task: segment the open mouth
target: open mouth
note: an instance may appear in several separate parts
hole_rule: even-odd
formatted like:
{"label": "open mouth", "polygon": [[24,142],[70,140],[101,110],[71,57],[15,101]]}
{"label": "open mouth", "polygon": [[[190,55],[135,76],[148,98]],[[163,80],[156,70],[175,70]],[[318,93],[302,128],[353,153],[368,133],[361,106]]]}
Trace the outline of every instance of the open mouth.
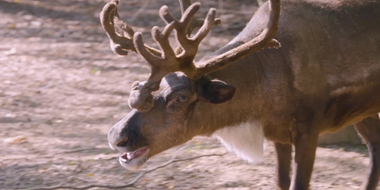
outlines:
{"label": "open mouth", "polygon": [[[120,163],[128,169],[133,169],[131,168],[137,169],[136,166],[139,167],[147,160],[147,157],[150,149],[147,147],[142,147],[132,152],[128,152],[119,157],[119,159]],[[125,166],[130,165],[128,168]]]}

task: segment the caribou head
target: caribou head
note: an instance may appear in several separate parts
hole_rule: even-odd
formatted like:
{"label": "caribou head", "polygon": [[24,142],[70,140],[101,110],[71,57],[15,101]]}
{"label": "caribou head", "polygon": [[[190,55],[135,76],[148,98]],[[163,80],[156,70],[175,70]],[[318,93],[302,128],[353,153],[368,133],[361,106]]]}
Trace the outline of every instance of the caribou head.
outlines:
{"label": "caribou head", "polygon": [[[180,0],[182,16],[179,20],[169,14],[167,5],[160,8],[159,15],[167,25],[161,30],[157,27],[152,27],[152,37],[158,43],[160,50],[151,47],[143,43],[142,34],[133,30],[129,25],[120,20],[117,10],[118,1],[114,0],[105,5],[100,15],[102,25],[110,40],[111,47],[116,54],[127,55],[129,50],[142,55],[151,67],[151,72],[147,81],[134,83],[128,101],[132,111],[120,121],[113,126],[109,132],[108,137],[109,143],[112,149],[117,150],[124,154],[119,159],[120,163],[127,169],[137,169],[150,157],[170,148],[181,144],[198,135],[208,135],[219,129],[235,122],[236,118],[220,115],[221,107],[226,107],[234,95],[236,90],[233,84],[228,84],[223,81],[209,77],[210,73],[217,71],[256,51],[265,48],[279,48],[280,44],[273,38],[276,33],[280,10],[280,0],[270,0],[268,7],[270,11],[265,29],[257,37],[226,52],[197,61],[194,60],[201,42],[215,25],[219,24],[220,20],[216,18],[216,10],[211,8],[204,20],[193,18],[200,7],[200,3],[191,4],[189,0]],[[169,42],[169,36],[174,31],[179,48],[172,48]],[[195,28],[200,28],[194,35],[193,32]]]}

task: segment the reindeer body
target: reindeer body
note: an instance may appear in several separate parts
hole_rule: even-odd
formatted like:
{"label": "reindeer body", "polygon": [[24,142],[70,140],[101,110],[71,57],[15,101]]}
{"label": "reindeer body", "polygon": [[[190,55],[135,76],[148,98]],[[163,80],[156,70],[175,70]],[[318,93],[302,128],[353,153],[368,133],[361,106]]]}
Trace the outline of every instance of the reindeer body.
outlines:
{"label": "reindeer body", "polygon": [[[211,74],[211,78],[217,78],[234,85],[237,89],[233,99],[220,106],[226,114],[236,113],[237,117],[260,121],[264,128],[265,136],[271,140],[281,142],[292,143],[291,131],[296,130],[302,133],[332,131],[380,112],[380,1],[368,1],[364,2],[354,1],[350,4],[345,1],[332,6],[330,2],[319,3],[315,1],[283,1],[278,31],[276,37],[282,44],[281,49],[265,49],[261,50],[241,59],[227,68]],[[214,53],[219,54],[248,41],[259,34],[266,22],[267,6],[263,5],[242,32],[226,46]],[[295,122],[306,122],[300,126],[295,126]]]}
{"label": "reindeer body", "polygon": [[[130,98],[130,104],[134,109],[111,129],[108,135],[110,147],[126,154],[119,159],[123,167],[135,169],[139,167],[150,157],[162,151],[185,142],[197,135],[215,135],[230,149],[234,151],[244,159],[251,161],[262,152],[263,136],[275,143],[278,161],[278,184],[281,189],[286,190],[290,187],[290,168],[292,145],[295,149],[293,180],[291,190],[308,189],[314,161],[319,133],[336,130],[348,124],[354,123],[357,130],[364,138],[370,151],[371,163],[369,176],[362,189],[376,189],[380,173],[380,119],[376,115],[380,110],[380,0],[284,0],[280,11],[280,0],[271,0],[260,7],[243,31],[228,44],[200,61],[193,64],[193,60],[199,44],[197,37],[205,35],[217,21],[214,10],[210,10],[205,23],[194,38],[188,36],[194,28],[186,28],[192,16],[200,6],[193,4],[185,11],[184,5],[190,5],[189,0],[180,0],[184,17],[178,22],[167,13],[167,6],[160,9],[161,16],[168,24],[162,32],[153,27],[153,36],[160,45],[162,51],[154,50],[143,43],[141,35],[126,27],[129,37],[120,37],[114,32],[111,18],[119,19],[117,15],[112,13],[117,5],[114,1],[106,5],[101,15],[102,24],[110,39],[116,53],[126,55],[126,49],[139,52],[152,66],[152,73],[146,82],[134,84]],[[168,45],[167,38],[172,30],[177,30],[177,38],[183,49],[174,55]],[[269,47],[280,47],[274,37],[282,44],[280,49],[262,49]]]}

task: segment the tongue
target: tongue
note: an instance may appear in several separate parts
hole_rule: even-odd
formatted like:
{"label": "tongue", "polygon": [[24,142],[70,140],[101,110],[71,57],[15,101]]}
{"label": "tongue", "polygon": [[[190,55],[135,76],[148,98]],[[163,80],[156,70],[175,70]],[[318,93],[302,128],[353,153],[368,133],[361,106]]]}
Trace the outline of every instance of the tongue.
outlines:
{"label": "tongue", "polygon": [[141,153],[145,151],[147,149],[143,148],[141,148],[137,150],[132,152],[128,152],[125,154],[123,156],[124,159],[130,160],[141,155]]}

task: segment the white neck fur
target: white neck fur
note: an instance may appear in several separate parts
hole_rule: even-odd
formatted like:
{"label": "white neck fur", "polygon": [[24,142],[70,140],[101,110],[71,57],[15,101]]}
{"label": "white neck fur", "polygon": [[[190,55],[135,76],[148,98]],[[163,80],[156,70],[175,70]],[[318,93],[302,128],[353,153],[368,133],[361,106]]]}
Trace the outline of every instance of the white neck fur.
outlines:
{"label": "white neck fur", "polygon": [[228,150],[233,152],[239,157],[249,162],[256,162],[261,160],[263,156],[264,148],[264,136],[262,127],[259,123],[255,122],[248,122],[246,123],[242,123],[236,126],[225,127],[214,132],[211,136],[218,138],[221,142]]}

